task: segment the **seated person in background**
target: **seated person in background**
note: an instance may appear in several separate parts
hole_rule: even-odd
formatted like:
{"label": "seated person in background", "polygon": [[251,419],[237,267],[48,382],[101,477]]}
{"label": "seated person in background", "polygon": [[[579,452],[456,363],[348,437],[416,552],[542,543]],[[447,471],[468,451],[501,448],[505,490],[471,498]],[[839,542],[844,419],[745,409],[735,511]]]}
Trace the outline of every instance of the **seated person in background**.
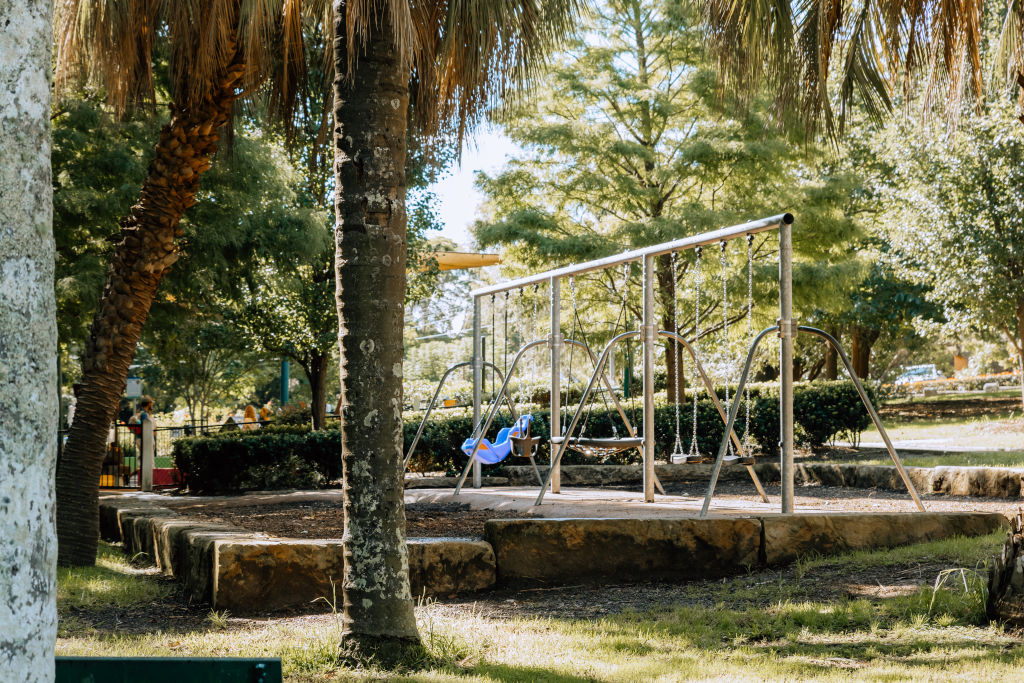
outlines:
{"label": "seated person in background", "polygon": [[257,420],[256,410],[253,405],[250,404],[246,406],[243,417],[242,426],[242,430],[253,430],[257,429],[261,426]]}

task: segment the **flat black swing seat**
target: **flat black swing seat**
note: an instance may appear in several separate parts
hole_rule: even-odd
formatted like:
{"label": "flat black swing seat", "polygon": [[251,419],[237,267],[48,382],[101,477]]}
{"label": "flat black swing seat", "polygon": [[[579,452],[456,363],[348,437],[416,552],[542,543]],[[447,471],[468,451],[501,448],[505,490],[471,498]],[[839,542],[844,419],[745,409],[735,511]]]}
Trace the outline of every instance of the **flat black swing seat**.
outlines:
{"label": "flat black swing seat", "polygon": [[[626,437],[622,438],[614,437],[603,438],[581,437],[569,438],[568,447],[588,457],[604,457],[634,448],[639,448],[643,446],[643,437]],[[551,443],[556,446],[565,441],[565,437],[551,437]]]}

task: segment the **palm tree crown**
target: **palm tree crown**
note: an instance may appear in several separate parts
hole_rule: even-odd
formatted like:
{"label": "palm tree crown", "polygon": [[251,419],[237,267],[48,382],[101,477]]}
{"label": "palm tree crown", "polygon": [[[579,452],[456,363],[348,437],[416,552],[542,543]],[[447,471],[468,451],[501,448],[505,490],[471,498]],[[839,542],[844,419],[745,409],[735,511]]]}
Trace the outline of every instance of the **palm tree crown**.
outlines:
{"label": "palm tree crown", "polygon": [[[889,0],[812,0],[761,2],[754,0],[706,0],[704,10],[714,46],[725,71],[740,91],[750,91],[754,82],[767,80],[779,94],[780,105],[797,102],[810,125],[823,125],[830,135],[840,133],[855,95],[859,96],[868,114],[876,118],[892,108],[894,94],[901,89],[906,95],[917,85],[923,85],[924,102],[930,105],[938,93],[945,92],[948,110],[954,117],[965,94],[980,96],[984,88],[980,51],[983,8],[981,0]],[[1024,87],[1024,54],[1021,39],[1022,0],[1009,0],[996,60],[996,78]],[[829,92],[830,75],[838,80],[836,92]],[[831,103],[837,94],[838,109]]]}

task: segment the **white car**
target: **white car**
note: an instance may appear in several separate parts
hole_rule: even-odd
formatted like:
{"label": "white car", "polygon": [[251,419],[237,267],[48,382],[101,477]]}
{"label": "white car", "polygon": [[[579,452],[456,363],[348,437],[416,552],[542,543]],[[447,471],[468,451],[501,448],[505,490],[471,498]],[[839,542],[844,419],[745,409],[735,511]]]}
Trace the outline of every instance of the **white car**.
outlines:
{"label": "white car", "polygon": [[894,384],[899,385],[939,379],[943,379],[944,375],[938,370],[934,364],[907,366],[901,374],[895,379]]}

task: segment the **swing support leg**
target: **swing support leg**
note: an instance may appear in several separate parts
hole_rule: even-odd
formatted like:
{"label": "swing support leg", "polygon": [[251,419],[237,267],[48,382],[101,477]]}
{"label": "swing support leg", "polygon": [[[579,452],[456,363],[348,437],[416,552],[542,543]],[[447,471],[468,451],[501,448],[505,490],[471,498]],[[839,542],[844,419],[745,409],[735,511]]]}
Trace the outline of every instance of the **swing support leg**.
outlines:
{"label": "swing support leg", "polygon": [[[815,335],[823,338],[836,350],[856,389],[869,415],[884,441],[891,458],[918,510],[924,512],[925,508],[882,423],[867,394],[858,378],[848,357],[836,339],[824,331],[812,327],[798,326],[798,331]],[[723,438],[717,455],[707,493],[700,514],[701,519],[706,517],[715,489],[728,442],[727,438]],[[741,393],[746,384],[751,365],[759,344],[771,333],[779,330],[779,326],[772,326],[759,333],[750,347],[739,381],[737,392]],[[739,400],[730,406],[726,428],[727,432],[732,432],[739,410]],[[790,485],[792,489],[792,468],[787,474],[791,479]],[[782,470],[782,478],[787,476],[786,470]]]}
{"label": "swing support leg", "polygon": [[644,498],[645,502],[654,502],[655,463],[654,396],[654,364],[657,329],[655,324],[654,287],[654,255],[645,255],[643,263],[643,317],[642,326],[643,358],[643,474]]}
{"label": "swing support leg", "polygon": [[[731,403],[725,428],[726,433],[723,437],[714,463],[707,493],[700,514],[701,519],[706,517],[722,466],[729,441],[729,435],[733,433],[735,423],[741,402],[737,400]],[[769,334],[778,330],[778,326],[773,326],[761,331],[754,340],[749,349],[737,387],[737,395],[741,394],[745,386],[752,362],[758,347],[762,340]]]}
{"label": "swing support leg", "polygon": [[[635,429],[628,417],[608,378],[608,372],[601,371],[601,380],[607,393],[611,396],[612,401],[627,431],[628,435],[632,438],[636,436]],[[590,348],[581,342],[576,340],[565,340],[565,343],[579,346],[586,350],[591,360],[592,364],[596,370],[598,361],[597,357]],[[662,495],[666,495],[663,487],[655,471],[654,476],[654,484],[658,492]],[[636,448],[643,459],[644,454],[644,450],[642,446]],[[608,359],[610,364],[613,356],[609,354]]]}

